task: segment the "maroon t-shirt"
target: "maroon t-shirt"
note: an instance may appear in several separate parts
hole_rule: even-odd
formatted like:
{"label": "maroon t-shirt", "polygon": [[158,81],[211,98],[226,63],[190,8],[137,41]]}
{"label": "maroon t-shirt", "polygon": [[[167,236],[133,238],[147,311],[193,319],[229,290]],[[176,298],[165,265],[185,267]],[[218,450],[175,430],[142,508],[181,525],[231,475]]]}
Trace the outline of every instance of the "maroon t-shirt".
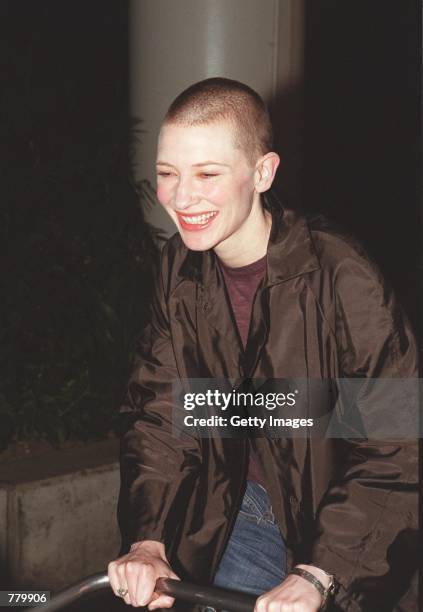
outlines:
{"label": "maroon t-shirt", "polygon": [[[260,282],[265,273],[267,255],[252,263],[245,266],[234,268],[226,266],[221,260],[218,260],[224,277],[232,308],[242,342],[245,349],[247,342],[253,301],[255,293]],[[265,487],[264,480],[257,457],[250,446],[248,473],[247,478],[256,482]]]}

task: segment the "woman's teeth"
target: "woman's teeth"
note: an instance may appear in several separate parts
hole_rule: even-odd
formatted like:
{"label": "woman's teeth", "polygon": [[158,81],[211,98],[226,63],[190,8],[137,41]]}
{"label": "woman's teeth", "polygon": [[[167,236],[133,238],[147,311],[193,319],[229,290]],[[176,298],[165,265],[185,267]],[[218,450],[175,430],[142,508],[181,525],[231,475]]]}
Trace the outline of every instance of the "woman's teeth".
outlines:
{"label": "woman's teeth", "polygon": [[213,217],[218,213],[216,212],[212,212],[204,214],[203,214],[196,216],[190,216],[188,217],[182,216],[182,218],[185,223],[192,224],[203,224],[212,217]]}

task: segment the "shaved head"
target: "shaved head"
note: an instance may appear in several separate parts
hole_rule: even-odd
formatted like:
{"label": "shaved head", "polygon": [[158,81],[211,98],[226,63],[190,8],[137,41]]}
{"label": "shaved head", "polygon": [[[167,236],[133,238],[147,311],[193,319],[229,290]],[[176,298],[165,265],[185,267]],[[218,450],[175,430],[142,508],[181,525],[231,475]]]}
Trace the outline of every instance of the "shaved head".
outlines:
{"label": "shaved head", "polygon": [[191,126],[227,121],[233,126],[234,144],[237,148],[242,149],[251,165],[255,164],[258,158],[272,150],[273,142],[271,124],[267,108],[262,99],[255,91],[246,85],[237,81],[225,78],[216,77],[207,79],[194,84],[187,88],[174,100],[165,116],[163,124],[175,124]]}

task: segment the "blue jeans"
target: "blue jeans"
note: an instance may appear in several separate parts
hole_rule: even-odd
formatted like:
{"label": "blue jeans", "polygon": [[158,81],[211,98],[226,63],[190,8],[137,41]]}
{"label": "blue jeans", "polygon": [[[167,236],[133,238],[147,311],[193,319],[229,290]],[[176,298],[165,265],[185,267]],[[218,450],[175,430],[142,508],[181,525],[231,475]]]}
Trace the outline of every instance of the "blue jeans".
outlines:
{"label": "blue jeans", "polygon": [[[252,481],[247,481],[247,488],[231,535],[215,576],[214,585],[230,589],[258,595],[271,589],[282,582],[286,575],[286,547],[273,513],[267,493],[263,487]],[[214,608],[206,608],[207,612],[212,612]]]}

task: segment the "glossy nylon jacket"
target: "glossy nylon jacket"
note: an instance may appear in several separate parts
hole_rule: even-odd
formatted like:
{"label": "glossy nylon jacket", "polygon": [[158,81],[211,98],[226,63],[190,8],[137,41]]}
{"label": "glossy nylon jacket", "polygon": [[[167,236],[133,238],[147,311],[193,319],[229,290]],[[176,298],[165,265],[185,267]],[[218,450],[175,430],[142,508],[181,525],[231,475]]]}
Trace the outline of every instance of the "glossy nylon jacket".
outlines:
{"label": "glossy nylon jacket", "polygon": [[[244,353],[239,339],[215,253],[188,251],[178,233],[165,244],[150,320],[137,344],[137,358],[121,414],[126,423],[121,440],[121,486],[117,511],[122,537],[121,555],[128,551],[130,544],[147,538],[162,541],[173,569],[181,578],[203,584],[211,583],[226,544],[245,490],[249,446],[247,438],[201,438],[187,430],[176,436],[172,429],[172,382],[186,378],[265,379],[295,378],[324,380],[345,377],[408,378],[417,376],[415,339],[388,286],[360,246],[331,227],[321,216],[307,219],[287,210],[272,209],[272,226],[267,253],[267,271],[254,299],[248,342]],[[417,611],[416,594],[411,586],[414,567],[412,550],[417,528],[417,445],[411,440],[353,438],[347,439],[305,436],[254,439],[275,515],[288,547],[288,569],[298,562],[313,564],[336,576],[340,586],[329,610],[362,611]],[[360,410],[373,410],[364,400]],[[375,417],[384,420],[383,409]]]}

